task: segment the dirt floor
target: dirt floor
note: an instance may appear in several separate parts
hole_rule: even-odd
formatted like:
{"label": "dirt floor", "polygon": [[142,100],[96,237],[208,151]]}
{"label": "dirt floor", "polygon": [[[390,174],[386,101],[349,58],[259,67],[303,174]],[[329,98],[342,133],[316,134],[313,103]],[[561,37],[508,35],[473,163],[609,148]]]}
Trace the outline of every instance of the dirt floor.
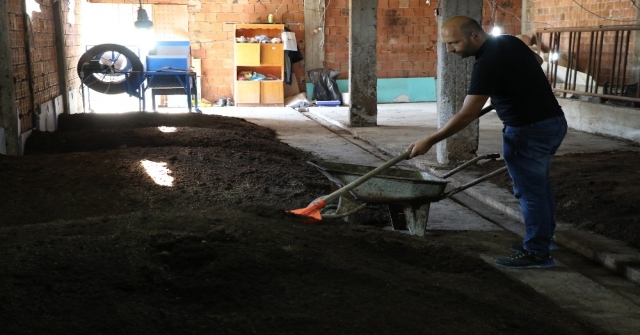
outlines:
{"label": "dirt floor", "polygon": [[[640,202],[640,152],[628,152],[616,151],[593,154],[573,154],[558,156],[554,158],[550,175],[555,192],[557,205],[556,212],[557,220],[572,224],[583,229],[622,241],[633,247],[640,248],[640,212],[637,207]],[[491,178],[492,183],[509,190],[513,194],[513,184],[508,173]],[[490,161],[476,168],[486,174],[496,168],[504,166],[504,161]]]}
{"label": "dirt floor", "polygon": [[[564,311],[532,289],[511,279],[474,255],[435,238],[425,239],[380,229],[389,219],[377,209],[369,210],[366,222],[360,225],[332,221],[310,224],[284,211],[307,206],[315,197],[329,193],[329,182],[305,161],[312,157],[278,141],[274,132],[238,119],[207,115],[135,113],[107,115],[85,114],[60,116],[60,132],[33,134],[27,142],[25,157],[0,156],[0,187],[5,195],[0,203],[0,334],[459,334],[607,334]],[[638,242],[637,186],[640,157],[637,153],[607,153],[603,154],[557,158],[555,167],[561,219]],[[167,163],[159,167],[171,170],[172,186],[157,185],[145,171],[142,162]],[[492,232],[491,238],[509,240],[510,236]],[[176,127],[175,132],[161,132],[159,127]]]}

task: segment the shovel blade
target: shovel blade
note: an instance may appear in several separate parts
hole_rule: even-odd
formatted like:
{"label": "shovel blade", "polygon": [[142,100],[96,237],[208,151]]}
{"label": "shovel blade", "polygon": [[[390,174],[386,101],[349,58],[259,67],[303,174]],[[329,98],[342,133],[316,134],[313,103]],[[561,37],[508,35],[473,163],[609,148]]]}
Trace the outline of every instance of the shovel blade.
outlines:
{"label": "shovel blade", "polygon": [[326,205],[324,199],[320,198],[311,203],[308,207],[287,211],[294,214],[302,216],[319,221],[323,220],[320,212]]}

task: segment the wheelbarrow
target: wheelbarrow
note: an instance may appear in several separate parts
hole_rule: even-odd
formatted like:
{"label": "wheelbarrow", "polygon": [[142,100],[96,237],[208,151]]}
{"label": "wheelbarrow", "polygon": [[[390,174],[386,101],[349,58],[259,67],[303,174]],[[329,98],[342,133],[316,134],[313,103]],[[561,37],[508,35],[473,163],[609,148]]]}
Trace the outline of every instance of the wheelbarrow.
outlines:
{"label": "wheelbarrow", "polygon": [[[421,236],[425,235],[431,202],[436,202],[447,198],[494,176],[505,171],[506,167],[501,168],[456,188],[445,190],[450,182],[445,179],[458,172],[479,160],[500,158],[500,154],[485,154],[468,161],[445,174],[439,177],[423,171],[413,171],[394,168],[388,169],[340,196],[335,203],[329,205],[321,211],[322,219],[342,218],[346,221],[356,220],[356,213],[370,205],[388,205],[393,230],[408,230],[413,235]],[[308,161],[331,181],[333,188],[341,188],[373,170],[373,167],[324,161]]]}

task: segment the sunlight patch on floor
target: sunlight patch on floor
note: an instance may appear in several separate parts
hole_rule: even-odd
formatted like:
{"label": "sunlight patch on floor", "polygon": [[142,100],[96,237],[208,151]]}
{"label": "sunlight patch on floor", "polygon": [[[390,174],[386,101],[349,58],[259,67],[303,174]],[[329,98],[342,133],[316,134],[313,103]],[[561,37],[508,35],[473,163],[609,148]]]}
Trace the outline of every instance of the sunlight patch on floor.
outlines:
{"label": "sunlight patch on floor", "polygon": [[177,128],[175,127],[171,127],[161,126],[157,128],[164,133],[170,133],[177,132]]}
{"label": "sunlight patch on floor", "polygon": [[165,162],[155,162],[147,160],[142,160],[141,163],[144,168],[146,172],[153,180],[157,185],[172,187],[173,185],[174,178],[169,175],[173,172],[165,166],[168,164]]}

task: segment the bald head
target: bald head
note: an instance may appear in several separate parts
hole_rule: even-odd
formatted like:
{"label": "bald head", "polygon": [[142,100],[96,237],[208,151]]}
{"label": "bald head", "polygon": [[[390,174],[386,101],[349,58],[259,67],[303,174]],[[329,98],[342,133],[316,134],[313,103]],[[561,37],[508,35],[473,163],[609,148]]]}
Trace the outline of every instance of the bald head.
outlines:
{"label": "bald head", "polygon": [[452,52],[464,58],[474,55],[485,41],[488,36],[477,21],[469,17],[463,16],[454,16],[445,21],[441,27],[441,37],[446,46],[448,52]]}
{"label": "bald head", "polygon": [[469,37],[471,33],[475,32],[481,34],[486,34],[480,25],[477,21],[469,17],[463,16],[453,16],[443,23],[442,29],[456,29],[462,31],[465,36]]}

